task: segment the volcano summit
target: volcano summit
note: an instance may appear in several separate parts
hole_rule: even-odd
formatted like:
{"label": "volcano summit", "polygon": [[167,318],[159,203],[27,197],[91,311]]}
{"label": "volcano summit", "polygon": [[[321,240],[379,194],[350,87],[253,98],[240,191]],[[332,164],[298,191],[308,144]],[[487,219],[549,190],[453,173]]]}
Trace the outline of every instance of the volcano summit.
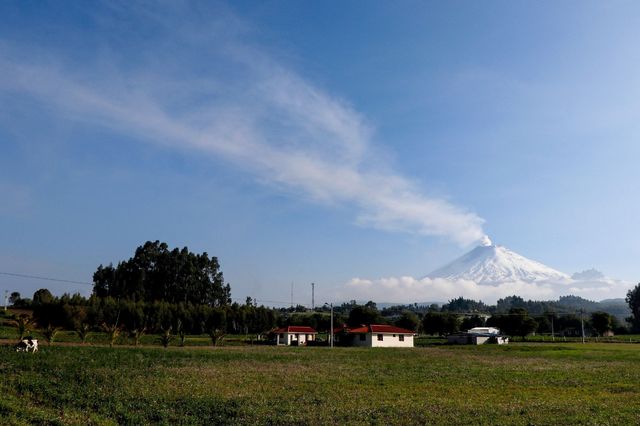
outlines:
{"label": "volcano summit", "polygon": [[464,280],[472,281],[478,284],[493,285],[505,282],[513,282],[517,281],[528,282],[543,282],[566,283],[572,282],[570,276],[536,261],[529,259],[502,246],[494,245],[486,236],[482,244],[450,263],[430,273],[426,278],[442,278],[453,281]]}

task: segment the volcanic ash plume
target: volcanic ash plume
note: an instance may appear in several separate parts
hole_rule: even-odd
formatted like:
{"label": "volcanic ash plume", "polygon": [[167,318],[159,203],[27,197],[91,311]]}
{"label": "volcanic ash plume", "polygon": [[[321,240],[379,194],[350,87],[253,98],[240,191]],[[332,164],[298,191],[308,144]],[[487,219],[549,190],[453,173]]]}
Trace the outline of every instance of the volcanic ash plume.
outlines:
{"label": "volcanic ash plume", "polygon": [[487,236],[489,235],[484,235],[484,236],[481,241],[480,244],[482,246],[488,247],[493,245],[492,240]]}

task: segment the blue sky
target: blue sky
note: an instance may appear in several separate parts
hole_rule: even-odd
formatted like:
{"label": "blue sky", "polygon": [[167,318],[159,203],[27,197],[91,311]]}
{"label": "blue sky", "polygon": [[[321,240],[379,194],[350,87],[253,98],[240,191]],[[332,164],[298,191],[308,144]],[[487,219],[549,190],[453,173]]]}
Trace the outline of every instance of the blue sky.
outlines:
{"label": "blue sky", "polygon": [[[89,281],[97,265],[126,259],[147,239],[218,256],[235,299],[289,300],[292,282],[296,302],[310,303],[310,282],[316,282],[317,300],[382,298],[380,294],[352,294],[341,290],[352,278],[420,277],[473,247],[484,234],[513,250],[567,273],[595,267],[609,276],[634,282],[640,275],[639,127],[640,97],[639,4],[632,2],[483,2],[333,2],[164,3],[2,2],[0,13],[0,271]],[[50,283],[0,276],[0,289],[17,290],[26,295],[45,285],[55,291],[90,291],[90,286]],[[444,294],[404,294],[390,299],[441,300]]]}

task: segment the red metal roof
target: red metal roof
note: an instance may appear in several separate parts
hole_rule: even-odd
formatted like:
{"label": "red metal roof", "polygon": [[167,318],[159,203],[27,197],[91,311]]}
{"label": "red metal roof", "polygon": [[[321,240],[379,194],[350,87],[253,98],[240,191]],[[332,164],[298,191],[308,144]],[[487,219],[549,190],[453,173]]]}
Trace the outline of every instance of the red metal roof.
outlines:
{"label": "red metal roof", "polygon": [[370,327],[372,333],[384,333],[407,334],[415,334],[413,331],[406,329],[390,325],[384,325],[372,324],[368,327]]}
{"label": "red metal roof", "polygon": [[285,327],[274,330],[274,333],[298,333],[313,334],[317,334],[317,331],[311,327],[305,326],[289,326]]}
{"label": "red metal roof", "polygon": [[334,334],[336,334],[344,331],[344,332],[356,334],[368,333],[387,334],[416,334],[413,331],[391,325],[371,324],[369,325],[363,325],[359,327],[355,327],[351,328],[345,326],[334,329]]}

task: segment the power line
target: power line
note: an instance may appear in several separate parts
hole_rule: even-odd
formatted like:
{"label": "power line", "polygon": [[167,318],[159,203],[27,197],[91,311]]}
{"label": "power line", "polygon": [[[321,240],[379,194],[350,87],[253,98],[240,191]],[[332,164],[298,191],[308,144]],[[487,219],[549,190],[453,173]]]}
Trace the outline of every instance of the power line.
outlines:
{"label": "power line", "polygon": [[57,282],[76,284],[87,285],[93,286],[93,283],[78,281],[70,280],[39,276],[23,274],[7,272],[0,271],[0,275],[13,276],[13,277],[26,278],[43,280]]}

